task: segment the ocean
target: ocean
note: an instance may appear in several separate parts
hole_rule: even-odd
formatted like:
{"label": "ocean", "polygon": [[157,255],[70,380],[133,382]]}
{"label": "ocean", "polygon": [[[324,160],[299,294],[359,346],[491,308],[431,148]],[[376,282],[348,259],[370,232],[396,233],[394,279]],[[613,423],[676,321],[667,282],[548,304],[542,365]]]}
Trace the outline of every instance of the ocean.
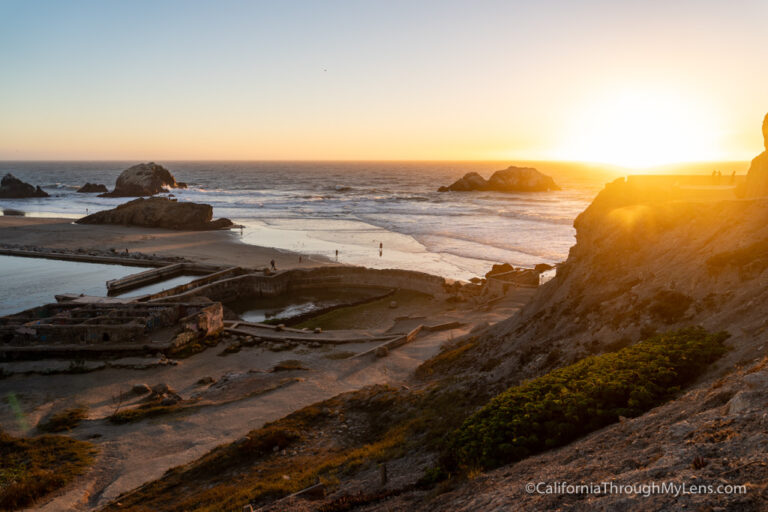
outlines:
{"label": "ocean", "polygon": [[[327,256],[341,262],[379,268],[397,268],[417,270],[462,280],[484,275],[495,262],[530,267],[538,263],[556,263],[564,260],[574,241],[573,219],[587,206],[604,184],[619,175],[616,170],[573,164],[538,162],[519,162],[515,165],[530,165],[553,177],[563,190],[557,192],[508,194],[491,192],[439,193],[437,187],[450,184],[467,172],[476,171],[487,178],[495,170],[506,168],[510,162],[160,162],[180,181],[186,182],[190,188],[170,191],[180,200],[212,204],[215,217],[228,217],[245,228],[231,233],[246,243]],[[62,216],[75,218],[124,203],[127,198],[100,198],[93,194],[79,194],[75,191],[86,182],[104,183],[111,190],[119,173],[136,162],[0,162],[0,175],[10,172],[25,181],[40,186],[50,194],[50,198],[16,200],[0,199],[0,210],[19,210],[30,216]]]}

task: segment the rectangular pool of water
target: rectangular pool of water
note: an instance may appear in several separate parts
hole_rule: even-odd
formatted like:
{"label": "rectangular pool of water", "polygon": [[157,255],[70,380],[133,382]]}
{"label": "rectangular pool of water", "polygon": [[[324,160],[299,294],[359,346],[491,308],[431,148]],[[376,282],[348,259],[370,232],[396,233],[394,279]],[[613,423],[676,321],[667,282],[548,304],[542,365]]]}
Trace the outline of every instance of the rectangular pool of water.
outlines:
{"label": "rectangular pool of water", "polygon": [[345,304],[350,304],[383,296],[382,290],[363,288],[346,287],[342,290],[338,289],[320,289],[306,290],[274,297],[256,297],[237,300],[226,305],[243,320],[249,322],[263,322],[267,320],[288,319]]}
{"label": "rectangular pool of water", "polygon": [[14,313],[47,303],[55,302],[55,295],[65,293],[106,296],[106,281],[123,277],[141,270],[136,267],[54,260],[50,259],[9,256],[0,256],[0,316]]}
{"label": "rectangular pool of water", "polygon": [[151,284],[137,288],[133,288],[123,293],[112,296],[123,298],[137,297],[170,289],[183,284],[186,284],[196,279],[204,277],[200,275],[180,275],[161,281],[155,282]]}

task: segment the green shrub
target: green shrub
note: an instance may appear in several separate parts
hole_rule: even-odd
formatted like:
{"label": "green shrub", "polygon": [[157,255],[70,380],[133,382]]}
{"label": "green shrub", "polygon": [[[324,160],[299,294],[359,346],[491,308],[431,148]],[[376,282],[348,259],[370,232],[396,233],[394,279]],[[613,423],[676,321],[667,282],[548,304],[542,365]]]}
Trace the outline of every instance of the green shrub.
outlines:
{"label": "green shrub", "polygon": [[78,407],[64,410],[53,415],[44,422],[39,423],[37,427],[41,432],[56,433],[70,430],[78,426],[82,420],[86,419],[88,410],[86,407]]}
{"label": "green shrub", "polygon": [[664,402],[701,374],[707,365],[721,356],[726,350],[723,344],[728,334],[710,334],[700,328],[689,328],[653,337],[620,351],[587,358],[511,388],[495,397],[479,411],[467,419],[461,427],[451,435],[441,463],[450,470],[494,467],[519,460],[538,452],[563,445],[579,437],[617,421],[620,416],[631,417],[636,416]]}

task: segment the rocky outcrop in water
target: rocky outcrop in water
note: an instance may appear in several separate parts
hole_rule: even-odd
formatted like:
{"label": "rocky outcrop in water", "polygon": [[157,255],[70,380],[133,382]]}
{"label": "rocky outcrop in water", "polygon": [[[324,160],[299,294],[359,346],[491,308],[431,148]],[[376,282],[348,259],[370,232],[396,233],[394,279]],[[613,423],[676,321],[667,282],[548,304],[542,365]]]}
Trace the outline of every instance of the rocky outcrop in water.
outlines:
{"label": "rocky outcrop in water", "polygon": [[186,188],[186,184],[177,181],[170,171],[160,165],[151,162],[136,165],[124,170],[119,176],[116,181],[115,189],[111,192],[105,193],[100,197],[131,197],[148,196],[168,192],[168,188]]}
{"label": "rocky outcrop in water", "polygon": [[80,193],[107,193],[108,191],[107,187],[103,184],[87,183],[75,192]]}
{"label": "rocky outcrop in water", "polygon": [[38,186],[36,187],[20,180],[8,172],[2,179],[0,183],[0,198],[24,198],[49,197],[49,195]]}
{"label": "rocky outcrop in water", "polygon": [[121,205],[114,209],[98,212],[75,221],[80,224],[111,224],[183,230],[208,230],[228,228],[233,225],[230,220],[224,218],[213,221],[213,210],[210,205],[187,202],[179,202],[163,197],[156,197],[152,198],[140,198]]}
{"label": "rocky outcrop in water", "polygon": [[476,172],[471,172],[466,174],[461,178],[449,186],[447,187],[440,187],[439,192],[451,191],[466,191],[485,190],[487,186],[487,181]]}
{"label": "rocky outcrop in water", "polygon": [[765,151],[752,160],[746,179],[743,191],[740,195],[749,198],[768,196],[768,115],[766,115],[762,127]]}
{"label": "rocky outcrop in water", "polygon": [[487,181],[476,172],[467,173],[463,177],[447,187],[443,186],[438,189],[439,192],[456,191],[487,191],[510,192],[543,192],[561,189],[551,177],[543,174],[534,168],[510,166],[506,169],[497,171]]}

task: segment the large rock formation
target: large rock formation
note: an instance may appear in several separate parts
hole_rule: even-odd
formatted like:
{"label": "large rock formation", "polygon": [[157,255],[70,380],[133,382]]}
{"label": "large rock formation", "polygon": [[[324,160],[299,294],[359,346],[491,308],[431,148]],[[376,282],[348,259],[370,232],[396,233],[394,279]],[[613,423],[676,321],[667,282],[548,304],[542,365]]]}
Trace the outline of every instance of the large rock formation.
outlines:
{"label": "large rock formation", "polygon": [[752,162],[747,175],[743,191],[740,195],[749,198],[768,196],[768,115],[766,115],[762,127],[762,131],[764,139],[764,146],[766,150],[755,158]]}
{"label": "large rock formation", "polygon": [[229,219],[222,218],[212,222],[213,211],[211,205],[186,202],[179,202],[163,197],[156,197],[152,198],[140,198],[121,205],[114,209],[95,213],[75,221],[80,224],[113,224],[172,229],[183,230],[207,230],[227,228],[233,225]]}
{"label": "large rock formation", "polygon": [[543,174],[534,168],[510,166],[506,169],[497,171],[486,181],[477,172],[468,173],[448,187],[441,187],[437,190],[441,192],[452,191],[487,191],[510,192],[542,192],[561,189],[551,177]]}
{"label": "large rock formation", "polygon": [[97,184],[88,182],[75,192],[80,193],[107,193],[108,191],[105,185],[101,184]]}
{"label": "large rock formation", "polygon": [[449,186],[447,187],[440,187],[439,191],[443,192],[446,191],[463,191],[484,190],[487,186],[487,181],[476,172],[471,172],[466,174],[461,178]]}
{"label": "large rock formation", "polygon": [[0,198],[23,198],[46,197],[50,196],[38,186],[36,187],[20,180],[8,172],[2,179],[0,183]]}
{"label": "large rock formation", "polygon": [[128,197],[149,196],[160,193],[168,192],[168,188],[186,188],[186,184],[177,182],[172,174],[165,168],[153,162],[143,164],[139,164],[131,167],[123,171],[116,180],[115,190],[101,195],[104,197]]}

